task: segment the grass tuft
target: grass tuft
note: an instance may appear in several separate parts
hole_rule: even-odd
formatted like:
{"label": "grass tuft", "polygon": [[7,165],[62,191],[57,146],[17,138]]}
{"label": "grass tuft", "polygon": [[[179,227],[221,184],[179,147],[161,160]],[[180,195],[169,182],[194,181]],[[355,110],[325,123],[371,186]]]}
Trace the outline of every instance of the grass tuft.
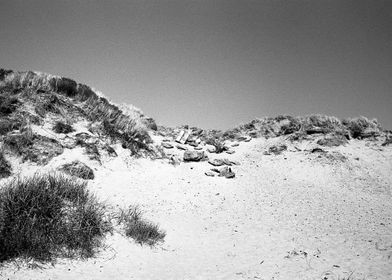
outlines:
{"label": "grass tuft", "polygon": [[72,126],[61,121],[57,121],[53,127],[53,131],[57,133],[60,133],[67,134],[74,131],[73,127]]}
{"label": "grass tuft", "polygon": [[86,187],[86,183],[57,174],[49,174],[45,175],[35,174],[34,176],[25,178],[21,177],[15,178],[0,190],[0,261],[5,261],[16,258],[32,258],[39,261],[50,261],[57,257],[89,257],[94,255],[104,235],[113,229],[108,221],[105,210],[105,206],[89,193]]}
{"label": "grass tuft", "polygon": [[142,217],[142,211],[137,207],[133,207],[131,206],[126,209],[121,209],[118,215],[118,224],[123,224],[124,226],[126,236],[133,238],[136,242],[142,244],[146,244],[152,246],[159,242],[164,240],[166,233],[160,229],[158,225],[145,220]]}

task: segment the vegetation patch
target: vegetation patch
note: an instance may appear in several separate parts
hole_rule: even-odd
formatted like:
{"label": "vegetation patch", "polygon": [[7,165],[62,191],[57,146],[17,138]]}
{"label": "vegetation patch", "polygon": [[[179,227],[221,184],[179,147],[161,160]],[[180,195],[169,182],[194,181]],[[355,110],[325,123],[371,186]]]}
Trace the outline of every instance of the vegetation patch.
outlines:
{"label": "vegetation patch", "polygon": [[73,176],[88,180],[93,180],[95,176],[93,170],[85,164],[79,161],[74,161],[71,163],[62,165],[59,170]]}
{"label": "vegetation patch", "polygon": [[[8,177],[11,175],[11,170],[12,172],[11,166],[7,160],[5,159],[4,154],[1,150],[0,153],[0,179]],[[0,221],[1,223],[1,219]]]}
{"label": "vegetation patch", "polygon": [[4,147],[8,149],[18,155],[22,157],[23,161],[29,160],[36,163],[45,165],[54,157],[62,154],[64,149],[60,143],[54,139],[49,138],[45,136],[37,135],[33,134],[30,129],[21,133],[10,135],[6,135],[4,138]]}
{"label": "vegetation patch", "polygon": [[73,132],[74,130],[72,126],[61,121],[57,121],[53,127],[53,131],[57,133],[61,133],[66,134]]}
{"label": "vegetation patch", "polygon": [[146,244],[152,246],[165,239],[166,233],[159,228],[159,226],[143,219],[142,215],[142,211],[137,207],[131,207],[131,206],[126,209],[121,209],[117,217],[118,224],[124,225],[125,235],[134,239],[137,243],[142,244]]}
{"label": "vegetation patch", "polygon": [[39,261],[49,261],[59,256],[64,257],[91,257],[99,246],[104,235],[112,230],[111,226],[105,212],[105,206],[89,193],[85,183],[56,174],[42,175],[37,174],[32,177],[22,178],[16,178],[0,189],[0,262],[20,257],[25,258],[32,258]]}

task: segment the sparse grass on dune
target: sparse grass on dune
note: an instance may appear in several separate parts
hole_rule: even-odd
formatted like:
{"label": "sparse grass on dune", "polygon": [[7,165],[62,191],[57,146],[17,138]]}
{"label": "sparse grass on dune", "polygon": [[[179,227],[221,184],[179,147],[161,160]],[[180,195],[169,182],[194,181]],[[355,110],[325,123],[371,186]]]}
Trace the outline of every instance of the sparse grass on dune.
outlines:
{"label": "sparse grass on dune", "polygon": [[86,183],[57,174],[42,175],[37,174],[31,177],[23,178],[15,178],[0,189],[0,261],[4,261],[19,257],[44,261],[53,260],[56,256],[71,257],[88,257],[92,256],[100,244],[104,235],[113,229],[106,216],[105,206],[89,193],[86,187]]}
{"label": "sparse grass on dune", "polygon": [[117,220],[118,224],[123,225],[125,231],[125,235],[134,239],[138,243],[142,244],[146,244],[152,246],[159,242],[164,240],[166,233],[160,229],[158,225],[145,220],[142,217],[142,211],[137,207],[133,207],[131,206],[126,209],[121,209],[117,216]]}
{"label": "sparse grass on dune", "polygon": [[[74,80],[62,77],[28,71],[29,72],[14,72],[1,69],[0,87],[2,91],[11,92],[22,90],[22,95],[25,101],[33,101],[36,114],[43,118],[49,113],[60,115],[64,120],[68,115],[81,116],[87,118],[91,121],[104,123],[103,130],[109,137],[114,138],[122,143],[124,147],[130,149],[134,155],[138,155],[144,152],[147,154],[154,152],[150,145],[152,141],[146,127],[156,128],[155,122],[151,119],[144,116],[141,111],[128,106],[126,114],[117,106],[95,92],[89,87],[85,85],[76,83]],[[0,106],[0,110],[2,107],[8,115],[10,106]],[[5,101],[10,102],[14,99],[7,98]]]}

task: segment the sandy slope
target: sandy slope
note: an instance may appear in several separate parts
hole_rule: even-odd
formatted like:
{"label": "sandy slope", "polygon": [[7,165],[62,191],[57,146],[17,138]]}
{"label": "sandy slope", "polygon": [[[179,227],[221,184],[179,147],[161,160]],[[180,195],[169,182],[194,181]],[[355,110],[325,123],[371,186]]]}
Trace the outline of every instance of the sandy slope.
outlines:
{"label": "sandy slope", "polygon": [[[236,153],[232,155],[209,154],[210,158],[226,157],[242,163],[233,168],[237,175],[235,179],[205,176],[204,172],[212,167],[207,162],[195,163],[183,163],[175,167],[162,160],[153,161],[145,159],[127,160],[126,154],[118,147],[119,158],[110,159],[102,166],[81,158],[96,170],[96,179],[88,186],[111,205],[139,204],[146,211],[145,217],[158,223],[167,233],[165,242],[155,248],[143,247],[117,233],[107,239],[108,248],[95,258],[84,261],[74,261],[62,260],[53,267],[42,269],[18,268],[11,264],[1,269],[0,278],[9,279],[320,279],[328,274],[328,278],[348,276],[352,271],[355,279],[392,279],[392,147],[380,148],[379,143],[352,140],[349,145],[332,149],[335,153],[333,159],[306,150],[312,147],[311,143],[298,144],[299,151],[292,147],[281,155],[264,155],[265,148],[277,139],[270,140],[256,139],[236,147]],[[66,152],[51,162],[47,168],[52,168],[68,159],[80,157],[80,151],[72,150]],[[346,160],[341,162],[341,155],[346,156]]]}

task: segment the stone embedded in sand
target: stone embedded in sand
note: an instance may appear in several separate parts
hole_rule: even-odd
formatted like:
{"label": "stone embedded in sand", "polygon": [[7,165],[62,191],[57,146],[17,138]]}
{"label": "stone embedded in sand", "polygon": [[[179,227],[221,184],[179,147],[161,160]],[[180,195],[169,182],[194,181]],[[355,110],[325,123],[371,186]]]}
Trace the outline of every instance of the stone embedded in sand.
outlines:
{"label": "stone embedded in sand", "polygon": [[205,175],[211,177],[215,177],[216,173],[211,171],[207,171],[206,170]]}
{"label": "stone embedded in sand", "polygon": [[184,154],[183,159],[185,162],[189,162],[193,161],[197,162],[205,158],[206,156],[204,152],[205,151],[185,151]]}
{"label": "stone embedded in sand", "polygon": [[233,154],[236,152],[233,150],[229,150],[225,152],[228,154]]}
{"label": "stone embedded in sand", "polygon": [[183,146],[178,144],[177,146],[176,144],[176,148],[181,150],[185,150],[186,152],[187,148]]}
{"label": "stone embedded in sand", "polygon": [[162,142],[161,144],[164,148],[169,149],[171,149],[175,147],[171,144],[166,142]]}
{"label": "stone embedded in sand", "polygon": [[235,147],[239,146],[239,143],[234,143],[230,145],[232,146],[230,147]]}
{"label": "stone embedded in sand", "polygon": [[230,161],[232,165],[241,165],[240,162],[236,161]]}
{"label": "stone embedded in sand", "polygon": [[263,153],[266,154],[273,154],[278,155],[282,153],[282,152],[287,150],[287,146],[284,144],[277,144],[279,145],[274,145],[270,147],[269,148],[267,153]]}
{"label": "stone embedded in sand", "polygon": [[225,164],[224,160],[220,159],[212,159],[208,161],[208,163],[214,166],[221,166]]}
{"label": "stone embedded in sand", "polygon": [[199,146],[198,147],[194,147],[194,150],[202,150],[203,148]]}
{"label": "stone embedded in sand", "polygon": [[330,147],[338,146],[346,144],[348,142],[346,138],[342,135],[328,135],[318,140],[317,143],[318,145]]}

